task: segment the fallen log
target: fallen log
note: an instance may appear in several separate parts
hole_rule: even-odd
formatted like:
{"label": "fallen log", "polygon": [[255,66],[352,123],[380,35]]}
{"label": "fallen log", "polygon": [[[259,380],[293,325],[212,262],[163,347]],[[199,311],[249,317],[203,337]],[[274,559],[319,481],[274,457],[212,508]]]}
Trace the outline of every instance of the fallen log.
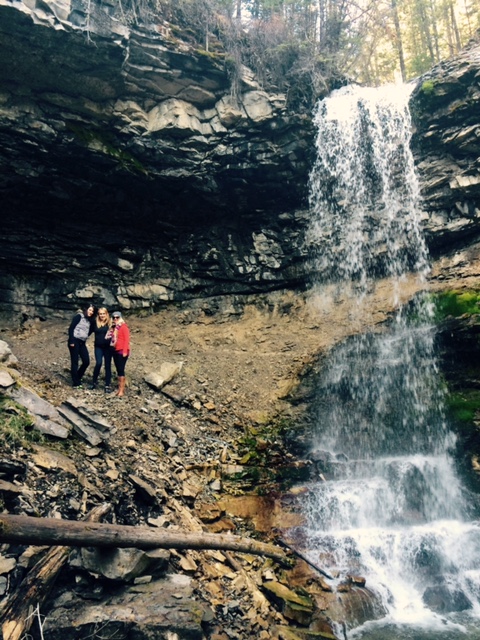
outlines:
{"label": "fallen log", "polygon": [[305,562],[314,569],[316,570],[328,579],[333,580],[334,578],[323,569],[317,565],[312,562],[306,555],[300,552],[293,547],[285,541],[279,538],[278,543],[288,549],[299,558]]}
{"label": "fallen log", "polygon": [[273,545],[234,535],[198,532],[188,533],[161,531],[144,527],[61,520],[49,518],[39,518],[28,516],[0,515],[0,542],[43,545],[52,545],[136,548],[143,549],[165,548],[170,549],[207,549],[228,550],[270,557],[281,563],[287,562],[284,551]]}
{"label": "fallen log", "polygon": [[[1,612],[1,624],[3,640],[18,640],[26,635],[34,620],[33,613],[35,608],[39,609],[45,601],[60,571],[67,559],[71,549],[67,546],[55,546],[35,564],[11,597],[6,603],[5,607]],[[86,517],[86,521],[91,522],[98,520],[110,510],[111,505],[103,504],[94,508]],[[86,522],[81,523],[86,526]]]}

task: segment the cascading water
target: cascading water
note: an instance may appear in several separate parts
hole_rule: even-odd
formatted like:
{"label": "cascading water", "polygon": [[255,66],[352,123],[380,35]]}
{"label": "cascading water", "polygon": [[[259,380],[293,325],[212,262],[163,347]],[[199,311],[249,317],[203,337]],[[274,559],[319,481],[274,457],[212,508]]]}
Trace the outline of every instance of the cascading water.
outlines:
{"label": "cascading water", "polygon": [[[398,309],[387,331],[353,337],[335,350],[321,374],[317,407],[317,433],[313,448],[323,459],[326,481],[314,485],[306,506],[308,548],[312,561],[320,563],[341,581],[347,575],[361,575],[381,603],[374,616],[382,620],[349,623],[348,638],[480,638],[480,525],[467,517],[468,509],[449,454],[455,442],[446,422],[434,348],[432,310],[426,295],[417,295],[407,309]],[[319,281],[334,283],[338,291],[350,287],[360,315],[373,280],[384,277],[392,282],[392,304],[398,307],[399,291],[408,273],[415,273],[421,286],[429,270],[427,252],[420,225],[419,191],[409,144],[411,126],[408,105],[409,94],[406,88],[389,86],[382,89],[343,88],[319,104],[316,114],[318,158],[311,175],[311,209],[313,218],[308,237]]]}

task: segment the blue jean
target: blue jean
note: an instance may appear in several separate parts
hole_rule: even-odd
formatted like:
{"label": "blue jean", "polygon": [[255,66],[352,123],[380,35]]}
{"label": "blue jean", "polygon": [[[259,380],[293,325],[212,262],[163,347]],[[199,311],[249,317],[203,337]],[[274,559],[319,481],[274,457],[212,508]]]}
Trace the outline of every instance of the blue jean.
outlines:
{"label": "blue jean", "polygon": [[96,384],[98,379],[103,361],[105,364],[105,385],[110,387],[111,381],[111,371],[112,351],[110,347],[103,347],[95,346],[94,350],[95,358],[96,363],[94,368],[93,375],[92,383]]}
{"label": "blue jean", "polygon": [[[71,364],[71,374],[73,386],[78,386],[81,382],[83,376],[90,363],[90,359],[87,347],[85,341],[74,337],[73,344],[69,342],[68,347],[70,352]],[[81,359],[81,364],[79,368],[78,364]]]}

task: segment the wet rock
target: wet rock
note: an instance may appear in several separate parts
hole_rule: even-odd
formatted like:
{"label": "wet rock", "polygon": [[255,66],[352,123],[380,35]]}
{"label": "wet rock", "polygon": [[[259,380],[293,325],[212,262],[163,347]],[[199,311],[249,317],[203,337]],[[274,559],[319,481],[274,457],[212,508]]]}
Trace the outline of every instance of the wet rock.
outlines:
{"label": "wet rock", "polygon": [[310,623],[312,619],[312,611],[311,609],[292,602],[286,601],[282,609],[282,613],[286,619],[291,620],[300,625],[307,627]]}
{"label": "wet rock", "polygon": [[[346,624],[348,628],[356,627],[369,620],[375,620],[383,618],[387,612],[379,596],[373,592],[366,588],[360,588],[352,585],[347,592],[339,594],[335,593],[331,594],[327,594],[322,598],[324,602],[328,602],[328,615],[331,620],[341,624]],[[327,601],[324,600],[326,595]]]}
{"label": "wet rock", "polygon": [[479,96],[478,83],[473,79],[478,76],[479,44],[478,38],[456,56],[435,66],[432,70],[419,78],[411,100],[411,107],[415,130],[412,142],[422,191],[422,205],[428,216],[424,226],[433,255],[461,239],[463,243],[478,236],[479,213],[478,198],[480,187],[477,167],[470,153],[478,144],[479,113],[477,108]]}
{"label": "wet rock", "polygon": [[340,638],[331,631],[312,631],[304,629],[293,629],[289,627],[277,626],[275,629],[275,635],[281,640],[340,640]]}
{"label": "wet rock", "polygon": [[429,587],[423,592],[422,600],[429,608],[438,613],[458,612],[473,608],[472,604],[463,591],[457,588],[451,590],[446,583]]}
{"label": "wet rock", "polygon": [[311,621],[314,609],[314,604],[310,597],[304,595],[300,595],[279,582],[275,581],[268,581],[263,583],[262,588],[267,595],[277,603],[282,613],[285,617],[298,623],[304,626],[308,626]]}

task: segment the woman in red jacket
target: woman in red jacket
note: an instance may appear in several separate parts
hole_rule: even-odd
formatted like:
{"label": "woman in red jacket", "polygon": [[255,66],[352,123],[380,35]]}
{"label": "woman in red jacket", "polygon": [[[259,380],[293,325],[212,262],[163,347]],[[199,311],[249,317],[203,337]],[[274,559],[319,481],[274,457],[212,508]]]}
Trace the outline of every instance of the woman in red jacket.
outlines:
{"label": "woman in red jacket", "polygon": [[111,341],[111,345],[114,349],[113,354],[113,358],[118,378],[118,389],[115,395],[121,398],[124,394],[125,388],[125,366],[130,353],[130,334],[129,329],[120,312],[117,311],[112,314],[113,325],[113,336]]}

